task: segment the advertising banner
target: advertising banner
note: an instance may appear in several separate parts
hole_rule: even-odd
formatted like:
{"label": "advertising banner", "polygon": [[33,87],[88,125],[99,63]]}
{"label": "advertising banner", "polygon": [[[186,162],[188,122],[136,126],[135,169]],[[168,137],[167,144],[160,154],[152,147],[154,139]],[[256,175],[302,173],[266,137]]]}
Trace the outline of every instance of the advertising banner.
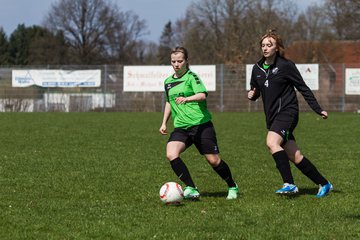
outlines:
{"label": "advertising banner", "polygon": [[[174,73],[172,66],[124,66],[123,91],[126,92],[160,92],[164,91],[164,80],[169,76]],[[191,65],[190,70],[197,74],[204,83],[207,91],[216,91],[216,65]]]}
{"label": "advertising banner", "polygon": [[360,95],[360,68],[346,68],[345,71],[345,94],[350,95]]}
{"label": "advertising banner", "polygon": [[296,68],[297,67],[307,86],[312,90],[319,90],[319,64],[296,64]]}
{"label": "advertising banner", "polygon": [[12,70],[12,87],[28,87],[34,85],[42,87],[62,87],[66,88],[71,87],[99,87],[101,83],[101,70],[43,70]]}

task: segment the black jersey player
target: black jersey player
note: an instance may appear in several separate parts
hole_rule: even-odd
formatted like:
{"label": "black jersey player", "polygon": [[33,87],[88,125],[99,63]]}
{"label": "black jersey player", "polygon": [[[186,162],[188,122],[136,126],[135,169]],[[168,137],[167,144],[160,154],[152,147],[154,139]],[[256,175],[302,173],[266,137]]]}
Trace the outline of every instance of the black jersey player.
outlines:
{"label": "black jersey player", "polygon": [[327,119],[328,113],[321,108],[309,87],[305,83],[294,63],[284,57],[284,47],[281,37],[274,31],[270,31],[260,39],[260,46],[263,56],[260,61],[254,65],[252,72],[250,85],[251,89],[248,93],[248,99],[255,101],[261,96],[266,118],[266,123],[268,131],[266,139],[267,146],[275,161],[277,167],[284,182],[283,187],[275,192],[279,194],[289,194],[298,192],[298,188],[294,183],[289,161],[293,162],[298,169],[315,183],[319,185],[319,190],[316,196],[323,197],[327,195],[333,187],[331,183],[320,174],[316,167],[312,164],[310,160],[303,156],[296,143],[293,132],[298,123],[299,113],[298,101],[296,95],[295,88],[299,91],[312,109],[324,119]]}

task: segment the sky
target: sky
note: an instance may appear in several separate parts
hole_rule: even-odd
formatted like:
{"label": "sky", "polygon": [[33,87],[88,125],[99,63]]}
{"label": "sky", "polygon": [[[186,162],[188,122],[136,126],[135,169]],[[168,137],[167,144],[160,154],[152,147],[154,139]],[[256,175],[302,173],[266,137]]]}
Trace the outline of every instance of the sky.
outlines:
{"label": "sky", "polygon": [[[140,17],[140,19],[145,20],[149,31],[149,35],[144,36],[144,39],[149,41],[158,42],[164,27],[166,23],[170,21],[175,22],[176,20],[185,16],[186,9],[190,6],[193,1],[197,2],[200,0],[111,0],[119,6],[122,11],[132,11]],[[27,27],[34,25],[41,25],[45,16],[49,11],[52,4],[57,2],[59,0],[0,0],[0,27],[2,27],[8,36],[16,29],[19,24],[23,24]],[[304,0],[300,1],[293,1],[298,2],[300,9],[304,9],[309,5],[313,3],[322,2],[318,0]]]}

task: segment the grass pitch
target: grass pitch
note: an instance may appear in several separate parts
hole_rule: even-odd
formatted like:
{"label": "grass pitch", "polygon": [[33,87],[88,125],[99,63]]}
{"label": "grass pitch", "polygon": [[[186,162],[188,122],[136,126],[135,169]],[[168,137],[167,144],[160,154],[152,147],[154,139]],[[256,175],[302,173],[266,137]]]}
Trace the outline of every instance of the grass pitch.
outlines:
{"label": "grass pitch", "polygon": [[281,186],[281,179],[265,146],[266,131],[263,113],[215,113],[213,121],[216,129],[222,157],[230,166],[241,192],[240,198],[233,201],[225,200],[227,188],[225,184],[192,146],[182,155],[202,196],[199,202],[184,201],[180,206],[164,206],[159,199],[159,189],[164,182],[171,181],[179,182],[165,158],[165,147],[168,136],[162,136],[158,133],[163,113],[0,113],[0,129],[0,239],[297,239],[360,239],[359,179],[360,133],[359,129],[360,115],[349,113],[331,113],[328,121],[321,120],[315,113],[302,113],[295,135],[302,151],[334,185],[334,190],[328,197],[321,199],[314,198],[319,188],[293,167],[294,177],[301,193],[292,198],[276,196],[273,192]]}

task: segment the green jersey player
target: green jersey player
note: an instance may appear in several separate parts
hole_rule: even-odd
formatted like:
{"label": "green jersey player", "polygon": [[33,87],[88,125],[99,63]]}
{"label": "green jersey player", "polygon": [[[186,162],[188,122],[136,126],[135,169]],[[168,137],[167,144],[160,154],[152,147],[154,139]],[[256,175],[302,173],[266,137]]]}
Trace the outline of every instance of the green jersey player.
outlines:
{"label": "green jersey player", "polygon": [[216,133],[213,125],[211,121],[211,115],[207,108],[206,98],[208,94],[204,85],[200,78],[189,69],[188,57],[188,53],[186,49],[182,47],[177,47],[171,51],[171,64],[175,73],[167,78],[164,83],[167,101],[165,105],[163,121],[159,131],[163,135],[167,135],[167,122],[172,115],[174,125],[174,129],[169,138],[166,149],[166,155],[174,172],[186,186],[184,190],[184,197],[187,199],[196,199],[200,197],[200,194],[192,179],[188,169],[180,157],[180,154],[193,144],[195,145],[201,155],[204,155],[206,159],[220,177],[226,181],[228,188],[227,199],[236,199],[238,194],[238,186],[234,181],[229,167],[226,162],[219,157],[219,149],[217,145]]}

